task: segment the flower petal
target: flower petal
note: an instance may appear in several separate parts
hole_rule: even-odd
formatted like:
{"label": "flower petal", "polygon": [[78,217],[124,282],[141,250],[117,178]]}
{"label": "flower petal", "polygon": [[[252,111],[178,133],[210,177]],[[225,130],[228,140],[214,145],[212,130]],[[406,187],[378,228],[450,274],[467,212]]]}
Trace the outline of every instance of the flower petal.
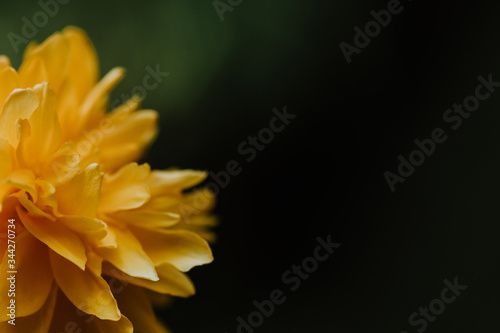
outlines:
{"label": "flower petal", "polygon": [[135,225],[146,228],[163,228],[172,227],[180,221],[180,215],[166,212],[148,211],[144,211],[140,209],[131,210],[116,212],[112,214],[112,219],[121,223],[126,223]]}
{"label": "flower petal", "polygon": [[[106,165],[106,170],[111,172],[123,165],[130,162],[136,161],[143,155],[145,150],[157,135],[157,126],[158,112],[151,110],[141,110],[131,114],[122,121],[111,127],[106,132],[104,138],[100,146],[101,156]],[[118,149],[118,147],[129,147],[128,151],[124,152]],[[113,160],[107,155],[113,154]]]}
{"label": "flower petal", "polygon": [[120,67],[116,67],[106,74],[97,85],[94,86],[78,109],[79,123],[75,125],[75,129],[74,133],[76,138],[86,128],[98,125],[99,120],[105,115],[105,109],[108,96],[112,90],[123,78],[125,74],[125,70]]}
{"label": "flower petal", "polygon": [[22,332],[39,333],[47,333],[54,315],[54,310],[56,305],[57,287],[54,285],[51,290],[49,296],[46,301],[42,308],[37,312],[32,315],[26,317],[16,318],[15,325],[12,325],[7,322],[0,322],[0,332],[5,333],[18,333]]}
{"label": "flower petal", "polygon": [[173,193],[182,191],[182,190],[190,188],[202,182],[207,176],[207,172],[192,170],[182,170],[164,171],[156,170],[151,173],[148,183],[153,194],[156,195],[167,193]]}
{"label": "flower petal", "polygon": [[58,202],[59,211],[64,214],[73,215],[80,215],[90,217],[94,217],[96,213],[99,202],[100,196],[102,177],[97,164],[91,164],[82,172],[76,176],[69,182],[57,190],[56,195]]}
{"label": "flower petal", "polygon": [[150,199],[149,189],[146,184],[142,183],[129,184],[125,183],[115,189],[111,194],[109,191],[103,193],[102,198],[99,203],[99,212],[112,212],[137,208],[141,206]]}
{"label": "flower petal", "polygon": [[50,250],[50,260],[55,279],[57,283],[66,296],[77,308],[86,313],[94,315],[100,319],[118,321],[121,317],[121,313],[106,281],[99,276],[97,276],[89,270],[83,271],[77,268],[74,264]]}
{"label": "flower petal", "polygon": [[21,82],[18,73],[14,69],[10,67],[1,67],[0,72],[0,82],[2,82],[0,89],[0,111],[3,106],[5,101],[11,92],[15,89],[21,88]]}
{"label": "flower petal", "polygon": [[57,218],[57,221],[60,222],[69,228],[75,231],[80,233],[92,235],[98,239],[102,239],[106,235],[106,231],[107,225],[102,221],[98,219],[94,218],[90,218],[82,216],[62,216]]}
{"label": "flower petal", "polygon": [[187,275],[181,272],[171,264],[166,263],[156,267],[160,281],[153,281],[137,278],[135,278],[120,271],[107,262],[103,266],[103,274],[111,276],[140,287],[143,287],[162,294],[168,294],[180,297],[187,297],[193,295],[195,291],[194,285]]}
{"label": "flower petal", "polygon": [[[8,243],[8,229],[9,219],[14,219],[17,221],[19,221],[16,211],[16,207],[19,205],[18,198],[14,196],[7,196],[1,198],[0,204],[1,208],[0,213],[0,259],[4,257],[4,254],[7,249]],[[19,234],[25,230],[22,224],[16,223],[16,234]]]}
{"label": "flower petal", "polygon": [[[54,313],[57,314],[52,319],[49,331],[49,333],[80,333],[89,332],[88,327],[89,322],[97,319],[95,316],[89,315],[76,308],[67,298],[59,288],[58,289]],[[43,332],[47,333],[47,331]]]}
{"label": "flower petal", "polygon": [[124,314],[132,321],[137,332],[160,333],[170,333],[157,319],[155,315],[150,302],[141,288],[130,285],[128,285],[122,292],[117,294],[117,298],[121,309],[123,309]]}
{"label": "flower petal", "polygon": [[58,119],[56,113],[56,106],[54,90],[45,82],[34,87],[34,90],[38,97],[39,102],[39,106],[31,115],[29,119],[30,129],[30,135],[20,142],[18,150],[21,150],[22,160],[26,162],[32,168],[38,168],[41,163],[47,160],[48,157],[57,150],[61,143],[61,131]]}
{"label": "flower petal", "polygon": [[[41,44],[30,48],[28,52],[25,54],[25,58],[19,70],[24,86],[34,86],[43,81],[47,82],[58,92],[67,74],[69,63],[69,59],[70,45],[67,39],[60,33],[55,33]],[[45,73],[40,73],[39,70],[43,66]]]}
{"label": "flower petal", "polygon": [[96,320],[92,323],[96,329],[96,332],[103,333],[134,333],[134,327],[128,318],[122,315],[119,321],[100,320]]}
{"label": "flower petal", "polygon": [[130,163],[111,175],[106,175],[103,180],[101,199],[99,203],[99,211],[105,213],[138,208],[144,204],[151,198],[148,187],[144,182],[148,177],[150,170],[149,165],[145,164],[140,166],[135,163]]}
{"label": "flower petal", "polygon": [[170,263],[181,271],[185,272],[191,269],[192,267],[209,263],[213,261],[212,253],[207,242],[199,236],[190,231],[180,230],[150,230],[131,226],[134,233],[141,243],[145,251],[156,266],[165,263]]}
{"label": "flower petal", "polygon": [[2,69],[6,67],[10,67],[11,65],[10,59],[6,56],[4,55],[0,55],[0,69]]}
{"label": "flower petal", "polygon": [[146,180],[149,176],[151,171],[150,167],[147,163],[140,165],[134,162],[126,165],[121,168],[113,174],[107,174],[104,178],[104,183],[111,185],[115,185],[119,184],[123,182],[142,182]]}
{"label": "flower petal", "polygon": [[80,160],[74,149],[72,148],[71,144],[67,142],[62,145],[59,150],[47,159],[47,163],[43,166],[41,174],[44,179],[56,186],[64,184],[80,172],[80,165],[79,167]]}
{"label": "flower petal", "polygon": [[25,169],[20,169],[11,173],[7,178],[2,181],[3,183],[11,186],[21,190],[24,190],[30,194],[34,202],[37,202],[38,196],[36,189],[36,180],[35,176],[31,170]]}
{"label": "flower petal", "polygon": [[126,229],[120,229],[109,224],[108,229],[115,235],[117,242],[117,248],[96,248],[95,251],[105,260],[111,263],[119,269],[132,276],[148,279],[156,282],[159,279],[154,266],[152,262],[143,249],[141,245],[131,232]]}
{"label": "flower petal", "polygon": [[58,95],[58,113],[62,126],[65,139],[74,138],[75,124],[80,122],[79,115],[76,111],[83,102],[86,97],[97,83],[99,72],[97,56],[94,48],[88,37],[83,30],[75,27],[68,27],[63,30],[62,35],[66,38],[69,43],[70,52],[68,53],[69,61],[68,72],[64,79],[64,82]]}
{"label": "flower petal", "polygon": [[85,269],[85,265],[87,260],[83,243],[75,233],[59,223],[51,221],[47,219],[37,218],[31,216],[18,207],[17,212],[21,220],[28,231],[54,251],[70,261],[82,270]]}
{"label": "flower petal", "polygon": [[56,220],[54,216],[47,213],[42,210],[30,200],[26,192],[23,191],[12,195],[18,197],[19,201],[24,208],[28,211],[31,216],[39,218],[44,218],[49,220],[54,221]]}
{"label": "flower petal", "polygon": [[39,105],[39,101],[37,96],[33,89],[14,89],[8,97],[3,106],[3,108],[0,114],[0,137],[8,141],[11,146],[17,148],[18,141],[16,125],[19,119],[29,119],[31,115]]}
{"label": "flower petal", "polygon": [[0,167],[0,179],[3,179],[8,176],[8,174],[12,171],[14,163],[13,156],[13,152],[12,147],[8,144],[9,143],[5,140],[0,139],[0,162],[1,160]]}
{"label": "flower petal", "polygon": [[[15,298],[17,305],[16,317],[23,317],[31,315],[40,310],[46,301],[51,289],[53,278],[48,257],[47,247],[28,232],[23,232],[16,237],[14,247],[16,262],[15,270],[17,270],[16,279],[16,293]],[[10,282],[5,277],[0,280],[0,289],[2,292],[0,295],[0,309],[7,309],[10,299],[7,292]],[[14,270],[9,268],[8,262],[10,253],[6,250],[1,267],[1,271],[5,273]],[[8,320],[7,316],[0,316],[0,321]]]}

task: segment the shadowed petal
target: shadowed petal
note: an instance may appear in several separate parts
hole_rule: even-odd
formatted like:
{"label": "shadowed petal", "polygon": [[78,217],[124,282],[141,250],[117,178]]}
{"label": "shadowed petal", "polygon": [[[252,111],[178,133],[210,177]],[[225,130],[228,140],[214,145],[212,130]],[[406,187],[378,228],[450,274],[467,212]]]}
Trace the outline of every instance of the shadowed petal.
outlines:
{"label": "shadowed petal", "polygon": [[86,313],[94,315],[101,319],[117,321],[120,319],[121,315],[114,298],[106,281],[99,276],[94,275],[90,270],[82,271],[72,263],[54,252],[50,250],[50,260],[55,279],[57,283],[68,299],[78,308]]}
{"label": "shadowed petal", "polygon": [[121,293],[117,294],[117,298],[121,308],[122,308],[125,315],[132,321],[137,332],[160,333],[169,333],[169,331],[157,320],[150,303],[143,290],[129,284]]}
{"label": "shadowed petal", "polygon": [[16,318],[15,325],[8,324],[7,322],[0,322],[0,332],[5,333],[23,333],[27,332],[32,333],[47,333],[54,315],[54,311],[56,303],[57,288],[54,284],[45,303],[41,309],[37,312],[29,316],[25,317]]}
{"label": "shadowed petal", "polygon": [[[28,316],[40,310],[46,301],[52,286],[53,278],[48,258],[47,247],[28,232],[24,232],[17,236],[14,245],[17,275],[16,273],[16,294],[15,299],[18,305],[16,313],[16,317],[23,317]],[[1,267],[1,271],[5,273],[6,277],[0,279],[0,289],[2,292],[0,295],[0,309],[6,309],[9,304],[10,299],[7,292],[10,282],[5,278],[9,276],[6,272],[14,270],[9,268],[8,262],[10,253],[6,250]],[[8,320],[8,316],[0,316],[0,321]]]}

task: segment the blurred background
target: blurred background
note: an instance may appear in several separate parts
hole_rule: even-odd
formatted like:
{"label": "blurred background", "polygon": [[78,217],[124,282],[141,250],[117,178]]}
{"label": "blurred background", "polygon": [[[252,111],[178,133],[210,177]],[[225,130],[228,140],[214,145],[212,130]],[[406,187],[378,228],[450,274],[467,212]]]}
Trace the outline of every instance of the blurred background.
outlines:
{"label": "blurred background", "polygon": [[[500,260],[498,211],[500,156],[500,91],[492,94],[455,132],[441,119],[445,111],[475,91],[479,74],[500,81],[500,21],[496,18],[500,3],[483,1],[447,4],[402,1],[403,10],[348,64],[339,46],[342,41],[353,45],[356,25],[362,29],[373,18],[369,11],[386,9],[389,1],[281,1],[245,0],[219,16],[211,0],[114,1],[70,0],[35,33],[39,42],[70,24],[86,29],[99,54],[102,75],[117,65],[127,68],[127,76],[113,93],[116,99],[141,84],[148,67],[170,73],[154,90],[148,91],[143,107],[159,110],[161,133],[145,159],[157,170],[174,166],[218,172],[231,160],[240,161],[243,171],[220,192],[215,213],[219,216],[218,239],[213,246],[215,263],[191,271],[198,292],[193,298],[176,300],[171,308],[157,310],[160,318],[175,332],[237,332],[237,316],[245,318],[256,309],[251,302],[266,300],[273,289],[283,289],[288,299],[254,332],[416,332],[421,326],[410,326],[408,316],[440,296],[444,278],[469,287],[426,328],[426,332],[488,332],[498,329]],[[434,128],[444,128],[449,138],[403,183],[398,183],[393,194],[382,175],[388,170],[397,173],[398,155],[408,156],[416,147],[413,140],[428,138]],[[21,63],[23,46],[16,53],[7,36],[10,32],[22,36],[23,16],[32,22],[33,15],[43,9],[37,2],[9,2],[0,5],[0,52],[9,56],[16,67]],[[282,273],[313,254],[317,238],[329,235],[342,246],[292,293],[282,281]],[[269,125],[273,108],[284,109],[297,117],[249,163],[238,152],[238,145]]]}

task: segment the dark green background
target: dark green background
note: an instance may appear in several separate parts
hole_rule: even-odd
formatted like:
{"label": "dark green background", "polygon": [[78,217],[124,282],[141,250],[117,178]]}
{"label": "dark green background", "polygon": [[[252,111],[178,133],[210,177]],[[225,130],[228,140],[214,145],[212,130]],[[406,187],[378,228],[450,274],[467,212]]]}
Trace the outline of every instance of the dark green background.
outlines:
{"label": "dark green background", "polygon": [[[118,1],[72,0],[35,36],[39,41],[70,24],[86,29],[99,53],[102,74],[119,65],[128,69],[128,75],[113,94],[129,93],[144,78],[146,66],[159,67],[171,75],[155,90],[148,93],[144,106],[161,112],[161,133],[146,159],[155,169],[175,166],[216,171],[223,169],[230,159],[243,160],[237,151],[239,143],[268,125],[274,107],[288,106],[289,112],[300,115],[251,163],[243,165],[243,170],[220,195],[216,211],[221,221],[218,243],[214,245],[215,263],[192,271],[198,294],[158,313],[174,332],[236,332],[236,318],[255,310],[251,301],[267,299],[272,289],[285,288],[280,275],[314,251],[316,237],[330,235],[343,246],[295,292],[287,294],[288,300],[255,332],[417,332],[408,323],[408,316],[440,295],[444,279],[457,279],[469,287],[425,332],[498,332],[499,302],[499,214],[500,91],[492,95],[457,131],[451,131],[441,119],[445,110],[474,92],[478,76],[491,74],[500,81],[500,41],[499,4],[492,1],[478,1],[470,5],[403,1],[404,10],[348,65],[338,46],[341,40],[352,44],[355,26],[363,27],[371,18],[370,11],[386,8],[387,1],[280,1],[246,0],[220,21],[210,0]],[[445,127],[450,138],[392,194],[383,177],[385,170],[396,171],[398,155],[408,156],[415,147],[412,140],[427,138],[435,127]],[[0,50],[19,65],[21,57],[13,51],[6,36],[10,32],[21,34],[23,16],[30,18],[41,8],[34,2],[11,2],[0,5]]]}

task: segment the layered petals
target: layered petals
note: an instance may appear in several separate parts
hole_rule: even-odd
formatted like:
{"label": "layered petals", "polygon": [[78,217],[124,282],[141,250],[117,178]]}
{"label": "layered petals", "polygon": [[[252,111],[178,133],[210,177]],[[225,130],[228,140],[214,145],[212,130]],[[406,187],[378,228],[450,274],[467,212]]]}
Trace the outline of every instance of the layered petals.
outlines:
{"label": "layered petals", "polygon": [[95,275],[92,271],[88,270],[82,271],[71,262],[51,251],[50,254],[50,260],[55,280],[68,299],[78,308],[83,312],[94,315],[100,319],[116,321],[120,320],[121,314],[116,302],[107,283],[102,277]]}
{"label": "layered petals", "polygon": [[28,231],[52,250],[76,265],[75,268],[84,270],[87,259],[84,245],[76,233],[63,225],[45,218],[40,218],[31,216],[18,207],[17,212],[21,220]]}
{"label": "layered petals", "polygon": [[29,316],[24,317],[16,318],[15,325],[10,324],[7,322],[0,322],[0,331],[3,333],[21,333],[19,332],[45,333],[49,332],[49,328],[52,320],[55,313],[55,309],[57,298],[57,288],[53,286],[46,301],[39,311]]}
{"label": "layered petals", "polygon": [[[1,271],[5,273],[14,270],[9,268],[10,262],[16,262],[15,269],[18,272],[15,275],[16,292],[15,301],[23,306],[18,306],[16,317],[25,317],[33,314],[39,311],[46,302],[52,287],[53,281],[53,276],[49,264],[47,247],[29,233],[25,232],[17,237],[15,243],[11,244],[11,252],[6,251],[1,266]],[[7,293],[0,293],[0,305],[3,310],[8,307],[10,299]],[[0,279],[0,290],[8,290],[10,281],[5,278]],[[15,260],[9,262],[9,254],[15,253]],[[0,321],[5,321],[10,318],[6,316],[1,316]],[[36,280],[32,278],[36,276]]]}
{"label": "layered petals", "polygon": [[[40,44],[32,43],[27,47],[21,67],[16,71],[6,56],[0,56],[0,193],[0,268],[4,273],[16,269],[16,326],[9,324],[5,311],[13,299],[6,291],[11,287],[8,279],[0,281],[0,331],[41,333],[71,331],[98,333],[168,332],[161,322],[156,319],[150,298],[164,300],[166,296],[187,297],[195,293],[194,285],[186,273],[193,267],[209,263],[214,259],[206,239],[213,239],[209,230],[215,223],[215,218],[207,213],[213,207],[214,197],[210,191],[195,187],[206,178],[207,172],[192,170],[152,170],[148,164],[137,164],[158,133],[158,112],[140,109],[141,97],[133,96],[125,103],[110,111],[110,93],[126,74],[124,68],[116,67],[99,80],[98,60],[93,46],[85,32],[75,27],[68,27]],[[15,237],[7,233],[10,219],[15,219]]]}
{"label": "layered petals", "polygon": [[144,292],[140,289],[134,286],[128,285],[122,293],[118,294],[117,298],[121,307],[126,315],[133,321],[138,332],[159,333],[170,333],[156,318],[150,303]]}

